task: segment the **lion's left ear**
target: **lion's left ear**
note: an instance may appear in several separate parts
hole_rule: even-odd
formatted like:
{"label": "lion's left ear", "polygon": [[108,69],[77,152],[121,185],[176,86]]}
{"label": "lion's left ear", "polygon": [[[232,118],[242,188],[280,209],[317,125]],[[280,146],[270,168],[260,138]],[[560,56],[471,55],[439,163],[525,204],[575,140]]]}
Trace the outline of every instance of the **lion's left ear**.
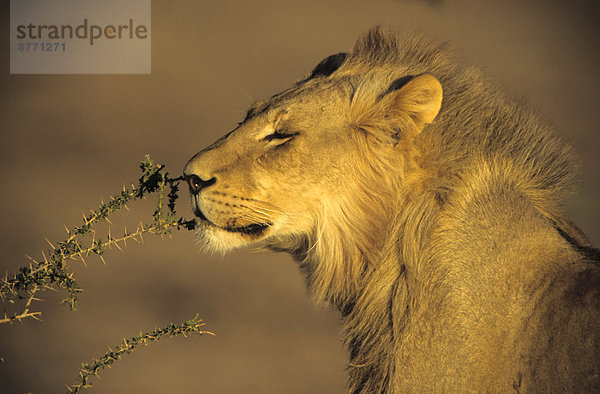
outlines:
{"label": "lion's left ear", "polygon": [[423,128],[425,124],[432,123],[440,111],[441,107],[443,93],[441,84],[432,74],[423,74],[412,78],[408,82],[401,84],[404,80],[399,80],[392,83],[388,92],[382,99],[385,103],[391,116],[396,115],[402,117],[408,116],[414,122],[415,128],[414,132],[419,133]]}

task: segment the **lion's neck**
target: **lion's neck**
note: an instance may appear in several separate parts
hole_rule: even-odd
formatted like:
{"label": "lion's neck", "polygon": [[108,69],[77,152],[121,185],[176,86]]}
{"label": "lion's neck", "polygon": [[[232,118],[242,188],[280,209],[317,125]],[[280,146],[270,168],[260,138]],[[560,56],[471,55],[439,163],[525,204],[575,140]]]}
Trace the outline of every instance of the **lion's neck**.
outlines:
{"label": "lion's neck", "polygon": [[360,217],[356,214],[342,223],[323,223],[327,228],[318,229],[311,243],[311,236],[292,252],[306,275],[308,286],[316,301],[321,303],[330,302],[341,311],[347,343],[350,349],[350,370],[352,390],[385,391],[394,361],[395,354],[389,349],[398,349],[397,342],[403,326],[411,317],[412,310],[421,291],[419,261],[428,230],[428,223],[434,223],[433,216],[440,210],[434,196],[424,199],[408,195],[395,196],[397,202],[394,206],[407,208],[397,212],[375,209],[378,204],[370,203],[371,210],[365,210],[366,216]]}
{"label": "lion's neck", "polygon": [[[459,202],[468,207],[474,192],[482,192],[489,204],[489,196],[505,196],[487,190],[488,185],[510,185],[529,204],[531,209],[561,226],[560,215],[554,213],[552,199],[546,198],[547,190],[541,190],[522,174],[514,174],[516,166],[499,161],[490,167],[479,168],[463,165],[452,172],[439,170],[435,160],[421,154],[418,161],[409,161],[403,166],[420,172],[413,178],[420,180],[420,184],[410,184],[410,178],[405,170],[402,186],[390,189],[407,191],[396,195],[374,193],[372,189],[358,193],[364,199],[336,208],[327,207],[313,233],[286,249],[296,257],[305,273],[309,288],[318,302],[331,302],[342,312],[347,345],[350,349],[350,391],[380,392],[393,391],[394,382],[388,381],[399,368],[410,374],[406,367],[411,366],[410,355],[415,353],[427,358],[431,349],[416,349],[413,345],[417,337],[427,337],[420,343],[426,343],[441,332],[451,333],[448,338],[459,338],[469,332],[461,326],[464,322],[441,317],[456,315],[456,299],[452,293],[454,288],[466,289],[477,288],[468,282],[468,277],[456,273],[455,256],[468,245],[458,242],[452,245],[457,249],[448,248],[443,242],[449,230],[460,228],[469,220],[459,217],[451,227],[446,223],[451,216],[448,210]],[[434,327],[425,325],[431,321],[443,322]],[[573,230],[565,232],[575,239],[578,233]],[[461,348],[448,346],[455,352],[459,352]],[[488,262],[490,270],[494,270],[493,262]]]}
{"label": "lion's neck", "polygon": [[[350,349],[350,361],[351,389],[381,392],[389,388],[387,378],[394,367],[396,354],[389,349],[401,349],[400,342],[403,328],[412,320],[417,307],[421,308],[419,297],[427,290],[422,288],[424,273],[420,266],[426,241],[440,209],[440,193],[426,192],[422,184],[411,183],[411,178],[422,180],[426,178],[421,165],[412,160],[404,151],[402,162],[393,164],[395,168],[402,168],[397,179],[384,179],[379,187],[372,182],[363,189],[353,190],[358,199],[344,201],[338,206],[326,206],[318,219],[314,232],[301,239],[290,240],[289,244],[276,248],[289,252],[298,262],[306,277],[308,287],[317,303],[331,303],[342,312],[346,341]],[[375,180],[381,178],[374,173],[363,178]],[[412,171],[420,171],[415,177],[410,176]]]}

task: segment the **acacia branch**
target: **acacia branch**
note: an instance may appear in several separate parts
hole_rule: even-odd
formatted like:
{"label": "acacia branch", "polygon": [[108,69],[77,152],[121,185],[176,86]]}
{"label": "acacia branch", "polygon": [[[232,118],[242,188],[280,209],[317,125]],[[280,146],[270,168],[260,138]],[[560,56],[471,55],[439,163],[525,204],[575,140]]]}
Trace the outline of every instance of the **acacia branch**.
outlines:
{"label": "acacia branch", "polygon": [[[47,240],[51,248],[47,254],[42,251],[42,259],[37,260],[29,257],[30,265],[22,267],[9,277],[8,273],[0,282],[0,299],[14,305],[17,300],[27,300],[20,310],[11,314],[4,313],[4,318],[0,319],[0,324],[27,318],[39,318],[41,312],[30,312],[31,301],[37,300],[35,296],[37,292],[50,289],[66,290],[68,296],[60,302],[68,304],[71,309],[77,309],[78,295],[82,290],[69,270],[68,260],[80,260],[86,265],[86,259],[91,255],[96,255],[105,263],[103,255],[106,250],[115,247],[122,251],[121,245],[126,247],[127,240],[143,242],[143,235],[147,233],[161,235],[170,234],[173,229],[193,230],[197,222],[176,217],[175,202],[178,197],[178,184],[183,177],[170,178],[162,165],[157,165],[147,155],[140,165],[142,174],[136,187],[132,184],[130,188],[123,187],[122,192],[110,197],[109,202],[102,202],[98,208],[83,218],[83,224],[67,230],[68,237],[55,245]],[[104,220],[110,223],[109,216],[127,206],[129,202],[141,199],[152,193],[158,194],[152,222],[147,224],[141,222],[133,232],[124,231],[122,236],[114,238],[109,230],[105,240],[97,236],[94,226]]]}
{"label": "acacia branch", "polygon": [[146,346],[165,337],[169,337],[182,336],[187,338],[191,335],[215,335],[214,333],[201,329],[205,324],[196,314],[193,318],[181,324],[177,325],[172,323],[165,327],[156,329],[150,333],[140,334],[136,337],[128,339],[124,339],[122,343],[116,346],[114,350],[110,348],[107,353],[89,363],[82,363],[82,367],[79,371],[79,382],[67,388],[72,393],[77,393],[85,389],[94,387],[89,382],[90,376],[98,376],[100,370],[108,366],[121,359],[124,355],[129,354],[137,347],[141,345]]}

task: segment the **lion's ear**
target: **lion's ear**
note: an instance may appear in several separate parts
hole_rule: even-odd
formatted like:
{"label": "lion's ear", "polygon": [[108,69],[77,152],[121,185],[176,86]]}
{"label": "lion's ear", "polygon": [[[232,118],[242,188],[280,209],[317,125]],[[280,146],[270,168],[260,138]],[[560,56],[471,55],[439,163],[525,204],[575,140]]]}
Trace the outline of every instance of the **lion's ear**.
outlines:
{"label": "lion's ear", "polygon": [[329,56],[321,61],[312,71],[310,75],[307,80],[317,77],[326,77],[330,75],[340,68],[345,61],[348,56],[348,53],[340,53]]}
{"label": "lion's ear", "polygon": [[[383,98],[389,106],[391,114],[396,114],[400,116],[404,116],[408,115],[415,124],[417,133],[423,129],[424,125],[432,122],[439,113],[441,106],[443,93],[441,83],[433,75],[427,74],[423,74],[412,78],[404,84],[405,79],[398,80],[393,83],[387,93]],[[400,85],[402,85],[398,88],[394,88]]]}

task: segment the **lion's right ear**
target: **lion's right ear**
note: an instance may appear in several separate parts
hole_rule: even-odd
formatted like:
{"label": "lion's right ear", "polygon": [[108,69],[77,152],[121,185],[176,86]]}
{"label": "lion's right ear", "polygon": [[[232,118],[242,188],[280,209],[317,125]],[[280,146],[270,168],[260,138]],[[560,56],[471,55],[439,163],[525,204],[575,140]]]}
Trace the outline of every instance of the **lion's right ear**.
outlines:
{"label": "lion's right ear", "polygon": [[441,108],[443,93],[441,83],[432,74],[424,74],[411,78],[407,83],[405,78],[393,82],[382,100],[382,104],[386,106],[388,110],[388,116],[392,117],[396,116],[404,118],[408,116],[414,123],[415,128],[414,132],[418,133],[423,129],[424,125],[433,122]]}

